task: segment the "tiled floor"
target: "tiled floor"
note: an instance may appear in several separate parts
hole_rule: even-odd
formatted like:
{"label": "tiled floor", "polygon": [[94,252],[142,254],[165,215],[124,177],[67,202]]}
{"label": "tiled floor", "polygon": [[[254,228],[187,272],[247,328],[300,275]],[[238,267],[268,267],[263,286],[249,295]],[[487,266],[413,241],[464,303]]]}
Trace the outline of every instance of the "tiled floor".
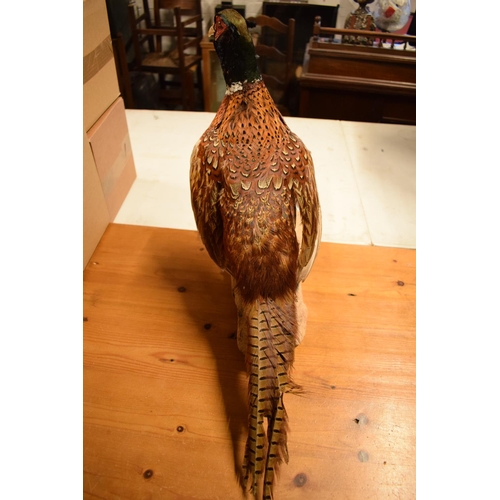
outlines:
{"label": "tiled floor", "polygon": [[[411,248],[416,248],[415,221],[416,128],[412,126],[338,121],[286,117],[287,124],[303,141],[311,152],[314,160],[323,218],[323,241],[341,243]],[[172,111],[126,110],[127,118],[137,173],[137,178],[114,222],[119,223],[196,230],[191,208],[189,185],[189,160],[193,146],[212,120],[214,113]]]}

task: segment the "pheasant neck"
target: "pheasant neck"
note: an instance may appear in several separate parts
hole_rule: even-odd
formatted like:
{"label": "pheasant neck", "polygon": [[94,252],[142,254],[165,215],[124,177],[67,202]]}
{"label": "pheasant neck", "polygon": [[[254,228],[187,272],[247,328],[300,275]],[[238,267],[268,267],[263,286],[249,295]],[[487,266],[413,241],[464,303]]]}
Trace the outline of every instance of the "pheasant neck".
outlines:
{"label": "pheasant neck", "polygon": [[215,48],[219,58],[227,89],[226,93],[232,93],[242,89],[244,83],[252,83],[262,78],[257,64],[257,60],[253,43],[245,38],[237,36],[229,44],[227,39],[219,43],[215,42]]}

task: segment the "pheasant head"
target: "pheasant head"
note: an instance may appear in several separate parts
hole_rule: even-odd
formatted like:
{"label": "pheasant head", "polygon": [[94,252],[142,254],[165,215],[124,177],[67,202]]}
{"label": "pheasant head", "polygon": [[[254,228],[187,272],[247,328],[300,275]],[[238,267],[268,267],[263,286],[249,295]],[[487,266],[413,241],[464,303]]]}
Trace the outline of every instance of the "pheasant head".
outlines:
{"label": "pheasant head", "polygon": [[249,33],[247,21],[234,9],[225,9],[217,14],[214,19],[214,24],[209,31],[209,39],[213,40],[215,49],[219,57],[223,74],[228,88],[245,83],[252,83],[261,79],[261,75],[257,63],[257,58],[252,38]]}

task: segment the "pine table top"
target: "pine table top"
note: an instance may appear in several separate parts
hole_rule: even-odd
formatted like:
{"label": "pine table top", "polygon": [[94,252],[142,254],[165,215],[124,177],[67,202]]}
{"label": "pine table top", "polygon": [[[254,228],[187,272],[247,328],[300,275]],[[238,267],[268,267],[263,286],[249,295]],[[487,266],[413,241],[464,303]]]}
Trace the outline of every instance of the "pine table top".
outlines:
{"label": "pine table top", "polygon": [[[115,224],[110,224],[84,273],[84,499],[244,499],[235,472],[241,464],[246,436],[247,411],[244,360],[235,342],[236,314],[228,277],[213,264],[195,231]],[[290,463],[282,466],[275,490],[275,500],[415,498],[415,336],[416,314],[415,285],[415,250],[398,248],[322,243],[315,265],[302,290],[309,312],[306,338],[297,349],[293,377],[306,390],[302,396],[288,395],[284,399],[290,422],[289,445]]]}

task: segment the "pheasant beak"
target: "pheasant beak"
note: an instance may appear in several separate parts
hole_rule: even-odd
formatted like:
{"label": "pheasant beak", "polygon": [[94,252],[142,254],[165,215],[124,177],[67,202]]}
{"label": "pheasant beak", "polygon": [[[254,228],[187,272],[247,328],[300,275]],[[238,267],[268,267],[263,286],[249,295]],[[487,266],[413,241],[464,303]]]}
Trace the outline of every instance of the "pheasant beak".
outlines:
{"label": "pheasant beak", "polygon": [[214,42],[215,40],[215,34],[214,25],[213,25],[209,28],[208,33],[208,39],[210,42]]}

